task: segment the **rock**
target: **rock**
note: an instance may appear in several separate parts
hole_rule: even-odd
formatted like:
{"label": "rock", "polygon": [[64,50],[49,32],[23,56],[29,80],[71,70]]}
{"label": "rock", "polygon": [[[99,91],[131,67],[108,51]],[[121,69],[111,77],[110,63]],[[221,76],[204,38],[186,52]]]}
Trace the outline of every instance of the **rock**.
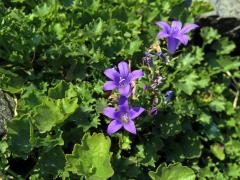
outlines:
{"label": "rock", "polygon": [[221,35],[227,36],[236,43],[237,47],[235,51],[235,55],[239,55],[240,45],[240,40],[239,42],[240,36],[240,0],[205,0],[207,1],[213,5],[214,9],[214,11],[205,14],[201,16],[199,20],[199,24],[203,27],[206,26],[210,26],[217,29]]}
{"label": "rock", "polygon": [[9,95],[0,90],[0,137],[2,137],[5,133],[6,135],[6,121],[7,121],[11,120],[15,113],[16,103],[14,99]]}
{"label": "rock", "polygon": [[240,18],[240,0],[206,0],[213,5],[214,9],[213,13],[212,11],[211,13],[216,15],[220,17],[234,17],[238,19]]}
{"label": "rock", "polygon": [[201,16],[200,20],[203,24],[204,25],[210,25],[218,29],[219,29],[220,33],[226,33],[231,35],[232,36],[237,36],[237,32],[239,32],[240,30],[240,0],[206,0],[213,5],[214,9],[214,11],[205,14]]}

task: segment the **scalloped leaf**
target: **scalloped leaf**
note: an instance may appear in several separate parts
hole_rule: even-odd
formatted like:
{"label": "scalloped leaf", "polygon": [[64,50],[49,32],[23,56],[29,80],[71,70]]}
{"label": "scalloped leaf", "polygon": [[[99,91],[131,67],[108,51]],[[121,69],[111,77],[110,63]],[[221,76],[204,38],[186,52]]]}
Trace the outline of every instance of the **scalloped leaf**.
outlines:
{"label": "scalloped leaf", "polygon": [[165,162],[157,168],[156,172],[151,171],[149,172],[149,176],[154,180],[195,180],[196,176],[193,170],[185,166],[182,166],[181,163],[170,164],[168,167]]}
{"label": "scalloped leaf", "polygon": [[33,119],[37,128],[38,128],[41,133],[44,133],[50,131],[53,127],[62,123],[76,110],[78,106],[77,101],[78,103],[78,99],[76,98],[72,98],[74,99],[61,99],[55,102],[56,101],[47,101],[40,105],[36,106],[35,111],[35,115],[34,113]]}
{"label": "scalloped leaf", "polygon": [[28,154],[32,149],[32,145],[30,143],[30,126],[29,117],[26,115],[23,116],[14,118],[11,122],[8,123],[8,144],[9,142],[10,149],[14,157],[20,157],[27,160]]}
{"label": "scalloped leaf", "polygon": [[87,179],[94,179],[103,180],[107,179],[112,176],[114,172],[111,166],[110,162],[112,154],[109,150],[110,150],[111,142],[109,138],[104,136],[103,134],[93,134],[92,136],[89,134],[85,134],[82,140],[82,144],[75,144],[72,154],[67,154],[66,157],[67,162],[66,165],[65,169],[75,174],[80,175],[86,176]]}

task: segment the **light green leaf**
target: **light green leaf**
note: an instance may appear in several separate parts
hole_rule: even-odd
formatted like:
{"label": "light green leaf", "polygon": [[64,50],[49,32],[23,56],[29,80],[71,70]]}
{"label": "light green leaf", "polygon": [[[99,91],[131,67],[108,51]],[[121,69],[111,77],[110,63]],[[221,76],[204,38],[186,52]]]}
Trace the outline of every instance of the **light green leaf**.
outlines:
{"label": "light green leaf", "polygon": [[142,45],[142,41],[140,40],[133,40],[135,41],[131,41],[129,46],[126,51],[127,54],[132,55],[136,52],[140,51],[140,46]]}
{"label": "light green leaf", "polygon": [[203,41],[205,45],[207,44],[211,44],[214,40],[218,40],[221,36],[219,35],[217,30],[216,30],[211,27],[203,27],[205,28],[201,28],[201,35],[203,39]]}
{"label": "light green leaf", "polygon": [[77,108],[78,107],[77,102],[78,101],[75,97],[74,99],[60,99],[56,102],[51,100],[49,100],[37,106],[36,107],[34,112],[35,112],[33,119],[37,128],[38,128],[41,133],[43,133],[49,131],[55,126],[60,124],[64,122],[64,120],[68,118]]}
{"label": "light green leaf", "polygon": [[60,109],[56,105],[55,103],[48,101],[50,102],[45,102],[45,103],[35,107],[35,114],[33,117],[34,122],[35,125],[39,130],[42,133],[49,131],[56,125],[63,122],[64,121],[64,117],[63,113],[61,113]]}
{"label": "light green leaf", "polygon": [[236,46],[234,42],[229,40],[227,37],[222,37],[224,38],[219,39],[219,41],[218,41],[212,45],[213,49],[217,50],[217,54],[220,55],[225,55],[230,53],[234,50]]}
{"label": "light green leaf", "polygon": [[197,0],[193,1],[191,7],[191,11],[194,16],[199,16],[205,13],[213,10],[213,8],[212,4],[204,0],[198,0],[196,1]]}
{"label": "light green leaf", "polygon": [[178,60],[179,63],[177,68],[181,70],[182,71],[185,67],[185,69],[189,68],[193,65],[197,64],[201,64],[200,63],[204,58],[203,59],[204,54],[203,49],[200,48],[196,46],[193,46],[193,49],[191,53],[186,54]]}
{"label": "light green leaf", "polygon": [[213,144],[210,146],[211,151],[215,156],[216,157],[220,160],[224,160],[225,159],[224,146],[221,145],[217,143]]}
{"label": "light green leaf", "polygon": [[218,60],[217,61],[217,62],[222,69],[224,69],[224,71],[227,71],[233,69],[238,69],[240,66],[240,58],[231,57],[227,56],[228,57],[222,57]]}
{"label": "light green leaf", "polygon": [[81,175],[86,176],[87,179],[92,180],[105,180],[111,177],[112,176],[114,172],[111,166],[110,161],[111,157],[110,148],[111,142],[109,138],[104,136],[103,134],[93,134],[92,136],[89,134],[85,134],[82,140],[82,144],[75,144],[72,154],[67,154],[66,157],[67,162],[66,165],[66,170],[78,175]]}
{"label": "light green leaf", "polygon": [[150,176],[152,180],[195,180],[196,176],[193,170],[185,166],[183,166],[179,163],[174,164],[170,164],[168,167],[165,162],[157,168],[156,172],[151,171],[149,172],[149,176]]}
{"label": "light green leaf", "polygon": [[177,87],[185,92],[186,94],[191,95],[195,89],[197,85],[197,79],[199,78],[197,74],[195,73],[197,72],[193,72],[185,76],[178,80],[178,82],[176,84]]}

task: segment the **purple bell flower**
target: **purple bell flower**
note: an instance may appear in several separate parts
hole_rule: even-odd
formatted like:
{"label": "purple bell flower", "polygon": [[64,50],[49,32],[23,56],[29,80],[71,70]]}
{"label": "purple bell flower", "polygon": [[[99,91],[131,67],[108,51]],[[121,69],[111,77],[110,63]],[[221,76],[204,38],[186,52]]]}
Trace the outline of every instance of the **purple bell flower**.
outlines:
{"label": "purple bell flower", "polygon": [[107,77],[111,79],[111,81],[107,81],[104,85],[103,89],[106,91],[116,89],[120,92],[121,95],[125,96],[129,96],[131,93],[131,85],[133,81],[143,76],[144,75],[142,71],[140,70],[135,70],[132,72],[130,72],[128,64],[125,62],[123,61],[118,64],[119,73],[115,68],[110,68],[105,70],[104,73]]}
{"label": "purple bell flower", "polygon": [[107,107],[103,109],[103,114],[108,117],[112,119],[113,119],[110,124],[109,124],[107,129],[107,133],[111,135],[112,134],[116,132],[123,127],[126,130],[133,134],[136,134],[136,128],[133,120],[139,116],[144,110],[144,108],[140,107],[136,107],[130,108],[128,102],[127,98],[125,96],[121,96],[118,102],[118,109],[116,109],[112,107]]}
{"label": "purple bell flower", "polygon": [[189,24],[185,25],[182,29],[182,23],[179,21],[172,21],[172,23],[171,28],[166,22],[160,21],[159,21],[155,24],[162,28],[162,32],[161,30],[157,35],[157,37],[158,39],[167,38],[167,48],[169,52],[169,53],[174,54],[176,50],[180,44],[181,43],[185,45],[187,45],[188,41],[188,35],[187,37],[186,33],[200,26],[196,25],[197,24]]}

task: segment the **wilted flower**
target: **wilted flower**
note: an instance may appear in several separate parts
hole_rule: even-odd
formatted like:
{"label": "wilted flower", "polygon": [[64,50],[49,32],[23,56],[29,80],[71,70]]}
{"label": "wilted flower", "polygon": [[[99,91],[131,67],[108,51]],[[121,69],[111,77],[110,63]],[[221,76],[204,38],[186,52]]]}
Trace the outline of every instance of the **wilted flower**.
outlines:
{"label": "wilted flower", "polygon": [[156,116],[158,112],[156,107],[152,107],[150,111],[150,113],[152,116]]}
{"label": "wilted flower", "polygon": [[168,43],[167,46],[169,53],[174,54],[176,50],[180,43],[180,42],[185,45],[187,45],[188,41],[188,35],[187,37],[186,33],[200,26],[196,25],[197,24],[189,24],[185,25],[182,29],[182,23],[179,21],[173,21],[171,27],[165,22],[161,21],[159,21],[155,23],[163,29],[157,35],[157,37],[158,39],[167,38]]}
{"label": "wilted flower", "polygon": [[165,104],[169,103],[172,99],[174,94],[174,91],[170,90],[166,92],[164,98],[164,102]]}
{"label": "wilted flower", "polygon": [[162,76],[158,74],[158,75],[155,76],[157,77],[152,80],[151,88],[154,89],[155,89],[163,84],[163,77]]}
{"label": "wilted flower", "polygon": [[151,67],[153,66],[152,56],[154,56],[148,52],[145,52],[144,55],[143,60],[144,64],[146,64]]}
{"label": "wilted flower", "polygon": [[131,92],[131,82],[143,76],[144,75],[142,71],[140,70],[135,70],[132,72],[130,72],[128,64],[125,62],[123,61],[118,64],[119,73],[116,69],[112,68],[106,69],[104,72],[105,75],[113,81],[107,81],[104,85],[103,89],[106,91],[108,90],[112,90],[117,88],[121,95],[128,96]]}
{"label": "wilted flower", "polygon": [[157,59],[160,59],[161,58],[163,53],[162,52],[158,52],[156,53]]}
{"label": "wilted flower", "polygon": [[163,58],[162,59],[164,60],[165,64],[168,64],[169,62],[169,57],[163,53],[162,52],[158,52],[157,54],[156,52],[157,59]]}
{"label": "wilted flower", "polygon": [[118,109],[116,109],[112,107],[107,107],[103,109],[103,114],[112,119],[113,119],[109,125],[108,126],[107,132],[108,134],[112,134],[116,132],[121,128],[123,127],[126,130],[133,134],[136,134],[136,130],[135,125],[133,121],[136,118],[144,111],[144,108],[140,107],[137,107],[129,108],[129,106],[127,98],[125,96],[121,96],[118,102]]}

